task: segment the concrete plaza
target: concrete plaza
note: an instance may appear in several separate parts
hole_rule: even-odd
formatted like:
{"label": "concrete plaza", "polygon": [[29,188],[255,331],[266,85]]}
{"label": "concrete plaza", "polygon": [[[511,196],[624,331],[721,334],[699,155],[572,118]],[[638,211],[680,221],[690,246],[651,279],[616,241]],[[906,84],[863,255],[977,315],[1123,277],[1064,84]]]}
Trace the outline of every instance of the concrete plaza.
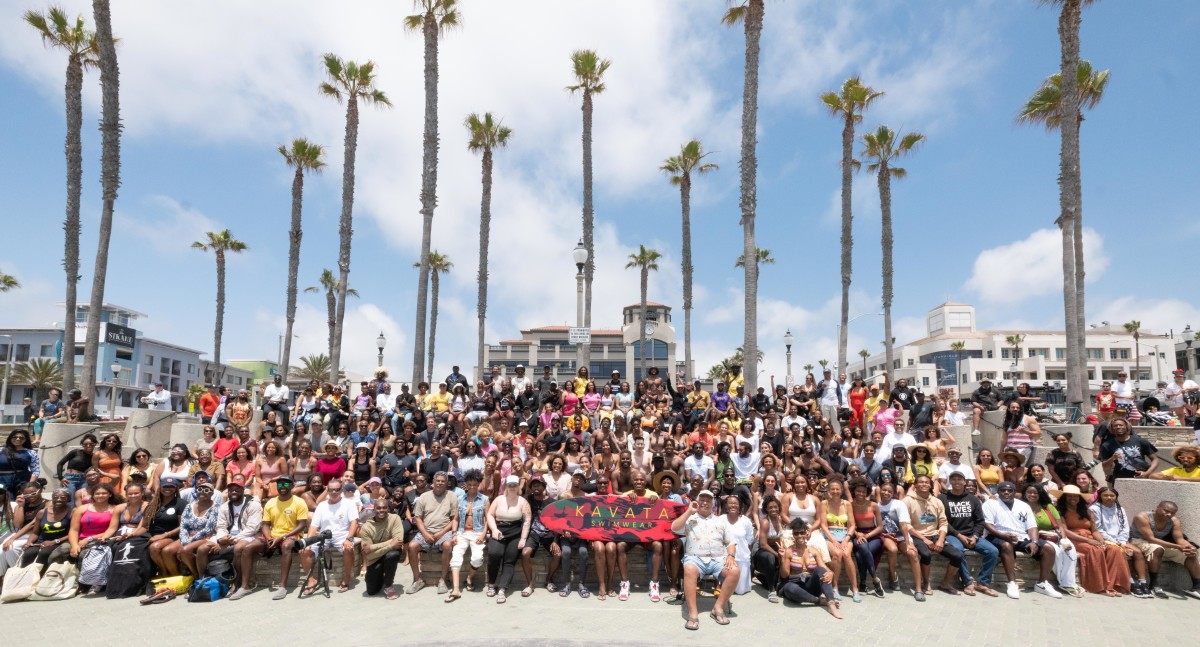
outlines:
{"label": "concrete plaza", "polygon": [[[25,602],[0,606],[11,644],[36,644],[51,636],[85,636],[89,645],[128,645],[131,635],[168,634],[171,647],[211,646],[220,644],[299,645],[327,643],[331,640],[361,646],[412,644],[435,645],[652,645],[697,644],[780,645],[788,643],[823,645],[909,645],[954,644],[975,647],[1007,647],[1013,645],[1135,645],[1192,643],[1200,622],[1200,601],[1172,594],[1171,600],[1088,597],[1057,600],[1024,591],[1019,599],[954,596],[936,592],[924,604],[901,592],[882,599],[868,597],[859,605],[845,598],[842,609],[845,619],[838,622],[816,607],[768,603],[759,588],[735,599],[730,626],[717,626],[707,614],[713,598],[700,598],[700,631],[684,630],[684,606],[651,602],[644,591],[636,591],[629,601],[581,599],[576,593],[565,599],[540,589],[527,599],[516,594],[500,606],[480,592],[468,593],[454,604],[445,604],[433,586],[390,602],[381,597],[364,599],[360,580],[350,592],[297,600],[295,592],[277,603],[264,588],[237,602],[189,603],[179,599],[161,605],[139,606],[137,599],[117,600],[89,597],[51,603]],[[398,585],[409,581],[407,573],[398,577]]]}

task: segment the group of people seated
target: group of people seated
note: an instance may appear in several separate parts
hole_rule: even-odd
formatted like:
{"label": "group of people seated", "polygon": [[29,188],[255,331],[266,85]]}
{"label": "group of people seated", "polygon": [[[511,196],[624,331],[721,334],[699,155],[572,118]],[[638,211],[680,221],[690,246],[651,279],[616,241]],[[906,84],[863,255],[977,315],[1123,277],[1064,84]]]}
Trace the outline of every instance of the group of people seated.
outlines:
{"label": "group of people seated", "polygon": [[[585,368],[560,386],[546,366],[542,378],[488,376],[467,396],[467,380],[456,369],[431,392],[424,383],[393,398],[385,372],[362,384],[354,403],[334,385],[311,385],[294,406],[273,390],[255,430],[243,394],[216,400],[196,445],[176,445],[160,460],[141,447],[125,456],[119,435],[87,436],[56,465],[57,488],[45,499],[47,480],[35,470],[24,472],[18,486],[1,488],[0,565],[74,560],[91,547],[144,537],[159,575],[204,574],[214,559],[228,560],[236,571],[229,600],[239,600],[255,591],[255,561],[278,553],[280,572],[270,586],[275,600],[287,598],[292,564],[299,560],[301,596],[319,587],[313,568],[318,548],[342,558],[338,591],[350,590],[361,577],[367,594],[393,599],[434,582],[448,604],[479,587],[500,605],[512,594],[531,596],[536,581],[557,596],[628,600],[636,587],[653,601],[674,600],[688,605],[687,629],[697,629],[696,596],[705,579],[717,579],[713,621],[726,625],[729,599],[760,586],[768,600],[819,604],[839,618],[844,594],[854,602],[900,590],[900,563],[907,563],[915,601],[934,594],[998,597],[992,574],[1003,567],[1008,598],[1020,597],[1015,559],[1028,556],[1038,565],[1033,591],[1054,598],[1089,594],[1166,597],[1157,580],[1162,561],[1180,562],[1194,579],[1189,594],[1200,599],[1200,565],[1175,503],[1165,501],[1149,511],[1124,511],[1116,487],[1122,478],[1200,479],[1200,447],[1180,447],[1172,454],[1179,466],[1159,472],[1155,450],[1118,414],[1100,426],[1097,457],[1111,473],[1109,486],[1099,487],[1069,434],[1059,434],[1043,463],[1030,460],[1043,431],[1019,400],[1009,401],[1000,461],[985,447],[969,465],[947,427],[965,422],[955,399],[915,391],[901,380],[864,387],[830,375],[747,397],[736,369],[708,393],[699,382],[670,384],[653,367],[634,388],[616,374],[598,390]],[[556,500],[616,496],[681,503],[670,541],[589,540],[548,530],[540,514]],[[413,577],[406,590],[396,586],[396,571],[406,563]],[[649,568],[631,570],[629,554],[643,548]],[[941,578],[933,575],[934,556],[946,564]],[[543,581],[533,558],[546,552]],[[526,584],[517,592],[513,576],[520,567]],[[23,448],[20,429],[9,437],[10,445]],[[969,552],[981,557],[977,570],[966,561]]]}

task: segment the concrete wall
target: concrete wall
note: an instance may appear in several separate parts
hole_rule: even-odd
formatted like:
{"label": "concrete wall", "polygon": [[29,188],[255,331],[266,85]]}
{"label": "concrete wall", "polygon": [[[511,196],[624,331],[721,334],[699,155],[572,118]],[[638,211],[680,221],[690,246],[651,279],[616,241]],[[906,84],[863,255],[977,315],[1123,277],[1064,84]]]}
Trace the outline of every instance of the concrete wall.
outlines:
{"label": "concrete wall", "polygon": [[115,432],[120,433],[122,425],[109,423],[101,424],[77,424],[53,423],[44,425],[40,453],[42,465],[42,475],[51,481],[57,463],[64,455],[73,449],[79,447],[81,437],[90,432],[100,438],[109,433]]}
{"label": "concrete wall", "polygon": [[173,412],[145,409],[139,409],[131,412],[122,437],[124,453],[128,456],[134,449],[144,448],[150,451],[153,457],[165,456],[165,450],[169,446],[171,426],[175,421],[178,414]]}
{"label": "concrete wall", "polygon": [[[1192,541],[1200,541],[1200,483],[1163,481],[1142,479],[1123,479],[1118,482],[1120,496],[1119,502],[1129,516],[1131,526],[1133,517],[1141,512],[1152,511],[1160,502],[1168,500],[1175,502],[1179,511],[1175,521],[1183,524],[1184,531]],[[1192,588],[1190,577],[1184,568],[1175,564],[1164,563],[1160,576],[1160,586],[1178,591]]]}

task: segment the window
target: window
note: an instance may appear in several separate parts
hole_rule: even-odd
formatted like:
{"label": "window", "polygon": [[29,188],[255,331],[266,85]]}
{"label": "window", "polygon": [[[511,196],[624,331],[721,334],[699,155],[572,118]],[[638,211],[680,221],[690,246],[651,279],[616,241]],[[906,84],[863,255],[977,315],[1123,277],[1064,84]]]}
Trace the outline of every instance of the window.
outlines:
{"label": "window", "polygon": [[1027,348],[1028,355],[1027,356],[1031,358],[1036,357],[1048,358],[1050,349],[1046,348]]}
{"label": "window", "polygon": [[16,344],[15,346],[14,361],[27,362],[30,358],[30,344]]}
{"label": "window", "polygon": [[975,381],[978,382],[986,378],[994,380],[996,375],[996,372],[975,372]]}
{"label": "window", "polygon": [[1103,349],[1095,348],[1086,348],[1086,360],[1103,360]]}
{"label": "window", "polygon": [[986,353],[986,357],[990,359],[994,358],[994,351],[989,349]]}
{"label": "window", "polygon": [[[668,347],[667,343],[660,340],[646,339],[647,347],[650,351],[648,358],[654,360],[664,360],[668,358]],[[640,347],[635,343],[633,346],[633,355],[634,359],[641,359]]]}
{"label": "window", "polygon": [[85,308],[77,308],[76,311],[75,322],[76,320],[77,325],[86,325],[87,322],[88,312]]}
{"label": "window", "polygon": [[1065,360],[1066,356],[1066,348],[1055,348],[1055,360]]}
{"label": "window", "polygon": [[1046,380],[1051,381],[1066,381],[1066,371],[1046,371]]}
{"label": "window", "polygon": [[1130,353],[1129,349],[1121,348],[1109,348],[1109,359],[1114,360],[1128,360],[1130,357]]}
{"label": "window", "polygon": [[143,373],[143,382],[146,386],[152,384],[153,380],[153,374],[146,372],[148,373]]}
{"label": "window", "polygon": [[195,366],[195,365],[190,363],[188,364],[187,373],[189,375],[194,375],[196,371]]}
{"label": "window", "polygon": [[1007,348],[1001,348],[1001,359],[1011,359],[1013,349]]}
{"label": "window", "polygon": [[622,354],[625,352],[625,348],[623,344],[608,344],[608,352],[612,355]]}
{"label": "window", "polygon": [[972,322],[972,318],[970,312],[950,312],[948,316],[949,326],[952,329],[970,329]]}
{"label": "window", "polygon": [[944,315],[940,312],[934,314],[929,318],[928,327],[930,335],[934,336],[944,331]]}
{"label": "window", "polygon": [[170,374],[171,362],[169,358],[164,357],[160,359],[159,372],[165,374]]}
{"label": "window", "polygon": [[144,354],[144,362],[146,366],[154,366],[154,356],[150,354]]}
{"label": "window", "polygon": [[928,377],[922,377],[922,384],[925,388],[926,387],[930,386],[930,381]]}
{"label": "window", "polygon": [[55,357],[54,345],[50,344],[41,344],[40,347],[39,357]]}
{"label": "window", "polygon": [[115,324],[128,327],[130,321],[127,314],[119,312],[109,312],[108,321]]}
{"label": "window", "polygon": [[914,366],[915,362],[916,361],[912,359],[908,359],[906,365],[909,366]]}

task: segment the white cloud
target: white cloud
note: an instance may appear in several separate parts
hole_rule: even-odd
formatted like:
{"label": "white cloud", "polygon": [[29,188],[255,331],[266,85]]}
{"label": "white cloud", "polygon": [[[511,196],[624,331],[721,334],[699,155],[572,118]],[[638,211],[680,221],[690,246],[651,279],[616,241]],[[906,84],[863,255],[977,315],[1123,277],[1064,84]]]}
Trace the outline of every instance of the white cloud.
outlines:
{"label": "white cloud", "polygon": [[[385,351],[385,365],[397,379],[408,380],[407,371],[397,370],[398,366],[407,366],[410,360],[398,350],[410,344],[403,327],[377,304],[369,302],[361,303],[352,298],[348,303],[344,326],[341,364],[354,377],[371,373],[377,364],[376,338],[382,331],[388,341]],[[290,362],[291,366],[298,366],[300,356],[328,354],[328,328],[325,310],[308,303],[298,303],[293,331],[297,337],[293,339]],[[285,319],[282,314],[259,308],[253,315],[258,327],[268,334],[272,344],[269,352],[256,354],[274,360],[278,351],[278,339],[285,329]],[[231,337],[231,331],[226,329],[226,341]]]}
{"label": "white cloud", "polygon": [[[1062,238],[1059,229],[1049,228],[1035,231],[1025,239],[983,250],[975,261],[973,272],[966,282],[965,287],[978,295],[985,302],[1017,303],[1035,297],[1062,293]],[[1103,237],[1093,229],[1084,227],[1084,253],[1087,284],[1093,283],[1102,277],[1110,261],[1105,249]]]}
{"label": "white cloud", "polygon": [[[114,238],[125,236],[141,239],[147,246],[161,254],[176,257],[194,241],[206,241],[206,232],[219,231],[226,228],[198,210],[167,196],[153,195],[144,200],[145,206],[127,206],[114,212]],[[238,258],[232,253],[229,258]]]}
{"label": "white cloud", "polygon": [[1094,314],[1088,317],[1089,321],[1108,321],[1115,325],[1120,325],[1132,320],[1139,320],[1142,325],[1142,334],[1164,335],[1173,330],[1177,336],[1182,329],[1189,325],[1194,329],[1200,329],[1200,307],[1196,303],[1170,298],[1150,298],[1139,296],[1123,296],[1115,299],[1103,301],[1089,308]]}

